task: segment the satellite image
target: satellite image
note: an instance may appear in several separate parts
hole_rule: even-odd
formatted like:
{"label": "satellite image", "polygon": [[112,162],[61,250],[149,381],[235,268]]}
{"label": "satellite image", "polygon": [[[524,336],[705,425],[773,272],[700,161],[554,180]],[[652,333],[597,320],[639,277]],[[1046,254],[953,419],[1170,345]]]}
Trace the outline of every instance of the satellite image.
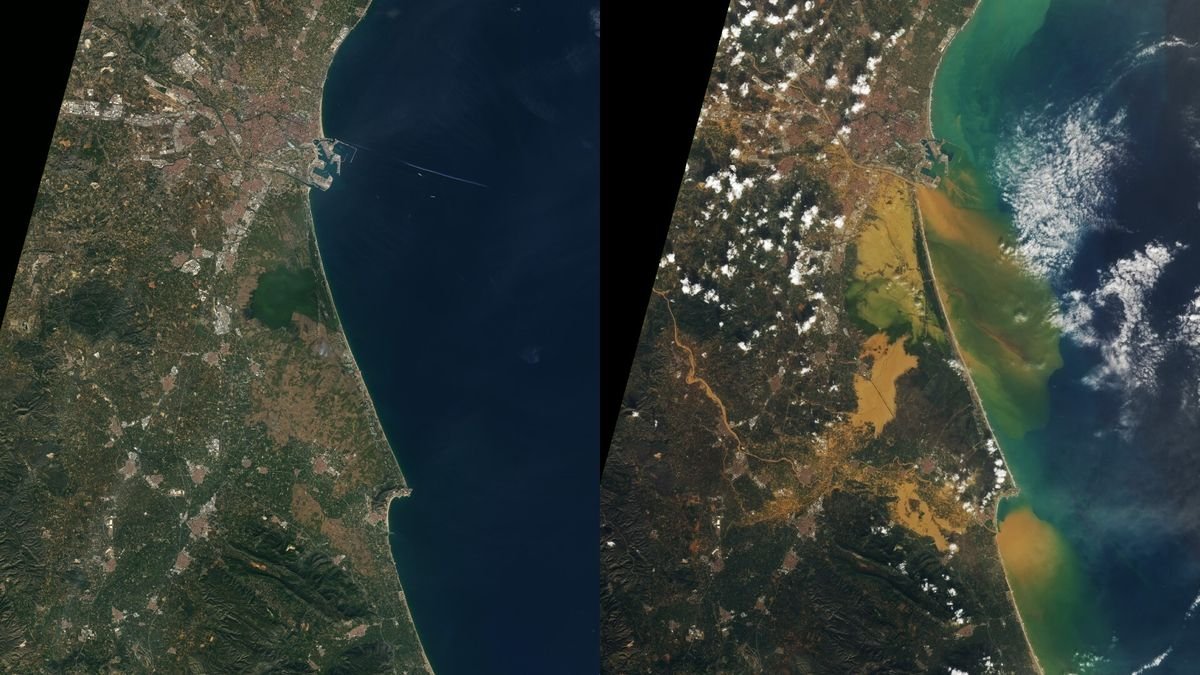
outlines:
{"label": "satellite image", "polygon": [[[731,0],[704,53],[680,57],[683,34],[702,23],[686,8],[640,6],[614,23],[637,22],[645,37],[613,39],[606,70],[602,107],[598,0],[91,0],[74,31],[39,156],[11,151],[12,168],[36,170],[27,231],[20,227],[0,331],[0,673],[785,674],[1195,675],[1200,664],[1200,1],[1182,0]],[[633,195],[670,144],[658,123],[682,129],[665,243],[653,234],[658,215]],[[696,107],[677,123],[640,86],[682,93],[686,61],[698,69]],[[610,358],[623,340],[609,306],[633,315],[626,360]],[[37,47],[58,23],[11,20]],[[645,249],[647,283],[630,300],[614,290],[637,286],[636,251]],[[38,71],[33,50],[8,66],[13,76]],[[17,82],[10,110],[35,107]]]}
{"label": "satellite image", "polygon": [[346,158],[330,189],[311,192],[322,261],[336,306],[383,425],[413,493],[393,506],[390,523],[392,549],[422,643],[436,672],[450,674],[594,673],[598,657],[595,529],[597,516],[598,266],[598,29],[594,0],[546,0],[531,2],[377,0],[340,49],[325,84],[322,124]]}
{"label": "satellite image", "polygon": [[368,672],[385,665],[408,673],[428,670],[387,545],[388,504],[409,491],[379,426],[326,290],[311,232],[306,193],[315,176],[321,88],[332,54],[363,12],[366,2],[164,4],[157,9],[116,0],[90,3],[0,335],[0,433],[3,491],[0,670],[8,672]]}
{"label": "satellite image", "polygon": [[[86,11],[0,334],[0,673],[586,673],[596,665],[596,351],[597,224],[599,11],[595,3],[422,3],[356,0],[146,2],[93,0]],[[547,277],[576,276],[546,291]]]}
{"label": "satellite image", "polygon": [[1181,0],[1123,3],[1104,0],[735,0],[730,4],[601,483],[602,672],[614,673],[1200,673],[1200,452],[1200,4]]}

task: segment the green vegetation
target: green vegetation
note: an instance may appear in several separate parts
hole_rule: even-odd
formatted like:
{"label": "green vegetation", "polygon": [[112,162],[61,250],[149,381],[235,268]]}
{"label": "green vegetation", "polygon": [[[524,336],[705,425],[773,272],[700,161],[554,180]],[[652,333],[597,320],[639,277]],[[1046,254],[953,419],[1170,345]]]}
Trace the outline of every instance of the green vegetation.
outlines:
{"label": "green vegetation", "polygon": [[251,305],[251,315],[271,328],[282,328],[291,324],[293,313],[299,313],[315,320],[317,316],[317,293],[318,287],[315,275],[311,269],[295,269],[287,267],[280,267],[260,275]]}
{"label": "green vegetation", "polygon": [[[601,487],[602,672],[978,672],[989,661],[998,672],[1032,672],[1033,664],[1009,597],[989,516],[997,485],[1011,486],[987,452],[987,431],[952,355],[919,250],[912,182],[926,153],[924,108],[939,46],[965,19],[965,0],[932,0],[917,13],[912,2],[827,0],[788,14],[764,2],[731,5],[726,27],[731,35],[719,51],[661,267],[650,303]],[[852,114],[849,86],[875,54],[881,55],[865,113]],[[858,413],[870,389],[879,403],[870,419]]]}
{"label": "green vegetation", "polygon": [[308,10],[284,12],[204,0],[158,9],[122,0],[90,4],[0,338],[0,672],[419,673],[427,669],[389,551],[384,514],[404,482],[346,354],[317,261],[304,184],[319,128],[319,102],[332,42],[366,8],[367,0],[329,0]]}
{"label": "green vegetation", "polygon": [[846,292],[847,305],[857,320],[873,328],[865,332],[883,331],[893,340],[907,334],[919,339],[928,336],[940,341],[946,339],[930,304],[925,298],[925,271],[917,253],[916,207],[909,186],[897,180],[884,180],[868,211],[859,236],[848,252],[853,275]]}

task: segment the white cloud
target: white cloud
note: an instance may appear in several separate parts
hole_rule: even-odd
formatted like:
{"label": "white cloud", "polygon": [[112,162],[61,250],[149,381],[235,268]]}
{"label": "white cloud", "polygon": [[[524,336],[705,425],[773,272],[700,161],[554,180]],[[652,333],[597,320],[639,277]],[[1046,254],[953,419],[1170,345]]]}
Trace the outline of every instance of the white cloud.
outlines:
{"label": "white cloud", "polygon": [[1089,99],[1076,104],[1063,116],[1054,111],[1027,116],[1009,133],[997,154],[995,170],[1003,198],[1013,208],[1013,218],[1018,237],[1017,252],[1035,272],[1055,282],[1069,267],[1082,237],[1090,230],[1103,227],[1107,221],[1111,200],[1110,173],[1123,161],[1127,143],[1123,111],[1106,117],[1099,112],[1099,99]]}
{"label": "white cloud", "polygon": [[1117,261],[1101,274],[1099,286],[1091,292],[1076,290],[1065,293],[1060,311],[1054,320],[1066,336],[1078,345],[1099,349],[1101,363],[1085,376],[1084,383],[1095,388],[1106,388],[1124,392],[1126,416],[1131,404],[1142,394],[1156,392],[1160,366],[1173,350],[1182,349],[1200,364],[1200,289],[1168,328],[1156,329],[1150,320],[1148,305],[1149,299],[1164,270],[1186,246],[1177,242],[1171,246],[1152,241],[1141,250]]}

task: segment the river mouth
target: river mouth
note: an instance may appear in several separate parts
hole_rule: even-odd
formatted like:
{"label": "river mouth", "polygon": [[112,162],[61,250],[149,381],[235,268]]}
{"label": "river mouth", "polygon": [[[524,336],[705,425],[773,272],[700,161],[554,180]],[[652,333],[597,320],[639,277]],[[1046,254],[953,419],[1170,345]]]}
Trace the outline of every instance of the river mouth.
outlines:
{"label": "river mouth", "polygon": [[1195,629],[1193,607],[1200,589],[1200,501],[1179,475],[1200,475],[1200,457],[1193,444],[1200,427],[1200,330],[1199,214],[1200,124],[1190,113],[1200,72],[1196,39],[1179,33],[1178,4],[1165,1],[1118,7],[1090,0],[982,0],[973,18],[949,46],[936,76],[931,104],[933,130],[952,156],[937,189],[920,188],[917,195],[942,302],[1021,495],[1001,502],[997,542],[1031,646],[1046,672],[1130,672],[1147,665],[1187,667],[1180,637]]}

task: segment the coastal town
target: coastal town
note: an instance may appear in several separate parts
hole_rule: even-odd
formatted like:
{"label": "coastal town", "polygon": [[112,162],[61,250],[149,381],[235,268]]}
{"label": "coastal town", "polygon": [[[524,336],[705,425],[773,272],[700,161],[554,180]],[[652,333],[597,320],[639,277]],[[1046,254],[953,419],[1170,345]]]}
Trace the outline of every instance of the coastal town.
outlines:
{"label": "coastal town", "polygon": [[[193,671],[264,671],[429,672],[388,547],[387,512],[393,500],[411,493],[385,439],[337,319],[318,260],[308,205],[309,189],[327,189],[342,167],[344,149],[320,129],[321,88],[334,53],[366,9],[366,0],[226,3],[195,1],[150,6],[120,0],[96,0],[88,10],[0,337],[0,406],[16,413],[0,417],[6,537],[0,549],[0,669],[6,672]],[[284,281],[304,294],[277,292]]]}
{"label": "coastal town", "polygon": [[998,498],[1013,489],[1011,477],[970,388],[930,274],[915,191],[937,183],[946,156],[930,133],[927,113],[931,82],[942,51],[969,16],[973,3],[956,0],[856,3],[735,0],[726,20],[602,483],[601,533],[603,668],[604,672],[1033,672],[1035,664],[1001,566],[993,519]]}

